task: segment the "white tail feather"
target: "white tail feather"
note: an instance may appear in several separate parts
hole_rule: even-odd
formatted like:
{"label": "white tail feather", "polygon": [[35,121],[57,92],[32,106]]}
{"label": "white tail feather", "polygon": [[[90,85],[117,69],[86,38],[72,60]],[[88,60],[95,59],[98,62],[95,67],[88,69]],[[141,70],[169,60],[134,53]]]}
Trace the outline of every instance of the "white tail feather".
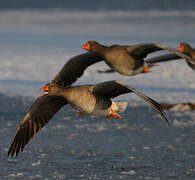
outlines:
{"label": "white tail feather", "polygon": [[112,105],[113,110],[114,110],[119,113],[120,113],[124,112],[128,105],[128,102],[113,102]]}

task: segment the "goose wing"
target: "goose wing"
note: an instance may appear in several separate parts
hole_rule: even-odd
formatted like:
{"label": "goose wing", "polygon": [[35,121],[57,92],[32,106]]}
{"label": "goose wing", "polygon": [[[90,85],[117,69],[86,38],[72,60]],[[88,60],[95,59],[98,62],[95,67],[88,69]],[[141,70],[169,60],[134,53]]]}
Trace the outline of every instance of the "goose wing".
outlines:
{"label": "goose wing", "polygon": [[178,50],[175,49],[164,45],[159,43],[155,43],[156,46],[165,50],[167,50],[177,55],[181,58],[186,59],[186,61],[190,62],[189,63],[194,65],[195,63],[195,59],[194,59],[187,55]]}
{"label": "goose wing", "polygon": [[154,63],[163,62],[175,60],[180,59],[182,58],[177,55],[173,53],[169,53],[171,54],[167,54],[159,56],[158,56],[151,58],[146,59],[145,62],[153,64]]}
{"label": "goose wing", "polygon": [[126,84],[121,82],[122,81],[106,81],[108,82],[101,83],[94,86],[93,91],[94,94],[97,94],[105,97],[112,98],[116,97],[120,95],[133,92],[134,93],[138,96],[140,97],[154,108],[167,122],[169,124],[170,124],[169,120],[167,118],[163,109],[160,104],[151,98],[139,91]]}
{"label": "goose wing", "polygon": [[143,43],[139,44],[136,45],[132,46],[131,46],[128,48],[127,49],[131,55],[131,56],[135,57],[139,57],[143,59],[144,58],[150,53],[157,51],[162,50],[162,48],[160,48],[153,43]]}
{"label": "goose wing", "polygon": [[45,124],[49,122],[49,121],[59,109],[67,103],[65,99],[61,97],[57,96],[42,96],[36,99],[36,100],[30,108],[28,112],[20,124],[16,132],[16,134],[10,147],[8,153],[8,155],[14,156],[15,155],[17,156],[19,152],[22,152],[24,148],[28,143],[32,137],[36,135],[45,125]]}
{"label": "goose wing", "polygon": [[151,53],[155,51],[162,50],[167,50],[175,54],[181,58],[184,58],[185,59],[192,64],[195,64],[195,59],[192,58],[187,55],[186,55],[180,51],[175,49],[159,43],[142,43],[144,44],[139,44],[134,46],[132,50],[132,46],[129,47],[129,51],[130,51],[132,56],[136,56],[144,58],[148,55],[147,54]]}
{"label": "goose wing", "polygon": [[88,52],[89,53],[84,53],[77,56],[75,56],[71,58],[68,61],[56,75],[52,81],[52,83],[55,83],[61,86],[63,86],[65,87],[70,85],[75,82],[78,78],[82,76],[86,68],[91,65],[98,62],[103,60],[102,56],[101,56],[97,54]]}

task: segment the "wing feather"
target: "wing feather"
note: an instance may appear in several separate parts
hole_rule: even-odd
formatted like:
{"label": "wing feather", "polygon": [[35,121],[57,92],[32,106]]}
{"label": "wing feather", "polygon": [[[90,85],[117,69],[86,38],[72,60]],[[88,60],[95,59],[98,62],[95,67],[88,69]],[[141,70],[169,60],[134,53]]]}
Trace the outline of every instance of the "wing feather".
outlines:
{"label": "wing feather", "polygon": [[166,55],[162,55],[146,59],[145,62],[150,63],[154,64],[153,63],[163,62],[175,60],[181,59],[182,58],[175,54],[164,54]]}
{"label": "wing feather", "polygon": [[102,56],[101,56],[97,54],[88,52],[89,53],[84,53],[77,56],[73,57],[69,60],[67,62],[57,74],[52,81],[52,82],[64,87],[68,86],[75,82],[79,77],[81,77],[87,67],[93,64],[103,60]]}
{"label": "wing feather", "polygon": [[167,50],[177,55],[182,58],[187,59],[185,60],[192,64],[195,65],[195,59],[194,59],[187,55],[178,50],[172,48],[159,43],[155,43],[156,46],[165,50]]}
{"label": "wing feather", "polygon": [[170,123],[166,116],[164,111],[163,110],[162,106],[157,102],[151,98],[139,91],[134,88],[131,87],[119,81],[109,81],[107,82],[101,83],[94,86],[93,93],[96,94],[109,98],[113,98],[123,94],[129,93],[133,92],[134,93],[138,96],[140,97],[154,108],[167,122],[169,125]]}
{"label": "wing feather", "polygon": [[192,64],[195,64],[195,59],[194,59],[178,50],[175,49],[159,43],[144,43],[146,44],[142,43],[144,44],[140,44],[133,46],[133,50],[131,45],[129,48],[129,52],[130,52],[132,56],[136,56],[144,58],[148,55],[147,54],[160,50],[167,50],[175,54],[181,58],[184,58],[185,59]]}
{"label": "wing feather", "polygon": [[28,112],[25,116],[18,128],[16,134],[10,147],[8,153],[8,155],[14,156],[15,155],[17,156],[19,152],[23,151],[24,148],[28,143],[32,137],[36,135],[36,133],[42,129],[49,121],[59,109],[67,103],[65,99],[61,97],[57,96],[40,96],[34,103],[31,107]]}

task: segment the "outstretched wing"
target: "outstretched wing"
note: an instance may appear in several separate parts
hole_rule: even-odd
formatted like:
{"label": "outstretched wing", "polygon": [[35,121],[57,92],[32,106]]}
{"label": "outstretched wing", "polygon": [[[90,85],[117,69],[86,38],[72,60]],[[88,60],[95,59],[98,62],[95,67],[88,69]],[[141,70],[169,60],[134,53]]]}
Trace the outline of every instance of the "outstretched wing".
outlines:
{"label": "outstretched wing", "polygon": [[156,46],[165,50],[167,50],[177,55],[182,58],[187,59],[185,60],[194,65],[195,63],[195,59],[194,59],[187,55],[178,50],[171,48],[167,46],[163,45],[159,43],[155,43]]}
{"label": "outstretched wing", "polygon": [[155,101],[151,98],[137,90],[136,89],[129,86],[119,81],[109,81],[107,82],[101,83],[94,86],[93,93],[96,94],[110,98],[113,98],[123,94],[129,93],[133,92],[134,93],[140,97],[153,107],[167,122],[169,125],[170,123],[165,114],[165,113],[162,108],[160,104]]}
{"label": "outstretched wing", "polygon": [[77,56],[71,58],[63,67],[57,74],[52,81],[52,82],[65,87],[70,85],[76,81],[77,79],[77,78],[81,77],[85,69],[89,66],[95,63],[103,60],[102,56],[98,55],[98,54],[87,52],[89,53],[84,53]]}
{"label": "outstretched wing", "polygon": [[171,54],[167,54],[151,58],[146,59],[145,62],[153,64],[154,63],[163,62],[175,60],[181,59],[181,57],[177,56],[179,55],[173,54],[169,53]]}
{"label": "outstretched wing", "polygon": [[155,51],[162,50],[167,50],[175,54],[180,57],[185,59],[192,64],[195,64],[195,59],[192,58],[187,55],[186,55],[180,51],[169,47],[165,45],[158,43],[147,43],[143,44],[140,44],[133,46],[133,50],[131,45],[129,48],[129,52],[130,51],[132,56],[136,56],[144,58],[148,55],[147,54],[151,53]]}
{"label": "outstretched wing", "polygon": [[[9,147],[8,155],[14,156],[15,155],[17,156],[19,152],[23,150],[25,146],[34,135],[47,123],[60,108],[66,104],[67,104],[66,100],[62,97],[56,96],[42,96],[37,99],[28,112],[21,123],[18,128],[15,136],[10,148]],[[104,59],[99,55],[92,53],[85,53],[71,58],[63,67],[57,74],[53,80],[51,81],[61,86],[68,86],[75,82],[83,73],[86,68],[91,65]]]}
{"label": "outstretched wing", "polygon": [[25,116],[18,128],[16,134],[10,147],[8,153],[8,155],[14,156],[14,154],[17,156],[19,152],[22,152],[24,148],[28,143],[33,136],[40,130],[41,130],[43,126],[47,123],[60,108],[66,104],[67,104],[66,100],[62,97],[56,96],[42,96],[37,99],[31,107],[28,112]]}
{"label": "outstretched wing", "polygon": [[144,58],[150,53],[161,50],[163,49],[158,47],[153,43],[142,43],[140,44],[136,44],[138,45],[131,46],[128,48],[126,49],[130,52],[131,56],[135,57],[139,57],[143,59]]}
{"label": "outstretched wing", "polygon": [[[175,60],[179,60],[183,57],[181,57],[175,54],[170,54],[172,53],[168,54],[167,54],[151,58],[146,59],[145,62],[147,63],[154,64],[159,62],[163,62]],[[186,60],[187,63],[191,69],[195,70],[195,64],[193,64],[189,61]]]}

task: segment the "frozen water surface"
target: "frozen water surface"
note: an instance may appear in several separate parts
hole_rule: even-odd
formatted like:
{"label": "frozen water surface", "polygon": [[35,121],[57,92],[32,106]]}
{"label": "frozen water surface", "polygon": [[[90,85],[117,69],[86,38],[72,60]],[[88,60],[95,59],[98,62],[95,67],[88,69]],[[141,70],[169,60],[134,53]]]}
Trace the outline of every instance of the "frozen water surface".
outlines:
{"label": "frozen water surface", "polygon": [[[129,107],[122,115],[122,119],[118,120],[101,117],[78,116],[70,106],[65,107],[46,125],[44,129],[33,138],[22,153],[16,158],[7,157],[7,152],[17,128],[34,99],[40,95],[39,88],[51,80],[68,59],[73,56],[85,52],[79,47],[88,40],[97,40],[108,45],[115,44],[134,44],[144,42],[160,42],[176,48],[181,41],[187,41],[195,48],[194,29],[195,11],[179,11],[175,10],[166,12],[157,10],[143,11],[108,11],[104,10],[98,11],[80,11],[54,10],[50,11],[26,10],[22,11],[16,10],[0,11],[0,93],[1,106],[0,111],[0,179],[66,179],[70,180],[81,179],[141,179],[153,180],[166,179],[195,179],[195,111],[167,111],[167,116],[173,124],[169,127],[161,117],[135,95],[128,95],[122,96],[116,99],[129,101]],[[142,91],[159,101],[172,103],[194,101],[195,97],[195,91],[194,71],[189,68],[183,60],[179,62],[168,62],[154,68],[152,73],[130,77],[121,76],[117,73],[111,74],[97,74],[96,69],[107,69],[106,65],[102,62],[87,69],[83,77],[78,80],[75,84],[97,83],[102,81],[116,79],[121,80]]]}
{"label": "frozen water surface", "polygon": [[[7,157],[7,152],[13,136],[19,123],[25,114],[27,106],[23,104],[21,99],[18,100],[22,106],[13,108],[13,112],[1,112],[1,128],[0,132],[1,138],[1,169],[0,176],[6,179],[48,179],[122,179],[194,179],[195,175],[194,162],[194,149],[195,145],[194,141],[195,135],[195,112],[182,112],[168,111],[167,114],[173,125],[168,126],[164,120],[155,112],[150,108],[133,100],[133,106],[130,105],[127,111],[122,114],[123,119],[108,119],[101,117],[78,116],[73,109],[69,106],[64,107],[40,133],[32,139],[23,152],[16,158]],[[7,98],[8,102],[12,103],[12,98]]]}

